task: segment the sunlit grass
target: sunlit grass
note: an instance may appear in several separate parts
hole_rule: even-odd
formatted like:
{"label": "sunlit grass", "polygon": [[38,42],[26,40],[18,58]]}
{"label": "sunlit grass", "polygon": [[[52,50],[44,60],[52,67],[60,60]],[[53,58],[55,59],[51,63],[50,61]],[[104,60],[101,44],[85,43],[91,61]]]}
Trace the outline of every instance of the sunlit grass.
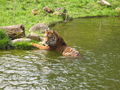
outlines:
{"label": "sunlit grass", "polygon": [[[30,27],[36,23],[42,22],[50,24],[50,23],[58,21],[62,21],[62,18],[60,16],[56,16],[51,14],[47,14],[43,11],[43,7],[47,6],[53,9],[57,8],[64,7],[66,8],[68,13],[70,17],[74,18],[90,16],[116,16],[118,15],[116,11],[115,13],[115,8],[120,6],[120,1],[118,0],[112,1],[114,0],[109,0],[109,2],[113,5],[110,7],[102,6],[97,3],[97,0],[37,0],[39,1],[38,3],[33,0],[0,0],[0,13],[1,15],[0,22],[3,22],[0,25],[1,26],[17,24],[24,24],[26,26],[26,30],[29,30]],[[32,9],[37,9],[39,10],[39,14],[34,16],[34,15],[31,14]]]}
{"label": "sunlit grass", "polygon": [[4,32],[6,31],[0,30],[0,49],[8,49],[10,45],[10,40],[6,33]]}
{"label": "sunlit grass", "polygon": [[[115,9],[118,7],[120,7],[120,0],[109,0],[112,6],[111,7],[103,6],[99,5],[97,1],[99,0],[37,0],[40,2],[35,2],[35,0],[0,0],[0,26],[4,26],[11,25],[21,24],[25,25],[25,27],[26,33],[30,33],[28,31],[31,26],[37,23],[45,23],[50,24],[54,22],[62,21],[63,20],[61,16],[57,16],[52,14],[47,14],[47,13],[43,11],[43,7],[47,6],[52,9],[55,10],[56,8],[60,8],[62,7],[66,8],[68,15],[73,18],[83,17],[92,16],[116,16],[120,15]],[[8,36],[5,35],[4,37],[0,39],[0,48],[7,48],[5,47],[9,44],[9,40]],[[13,45],[17,48],[22,48],[21,46],[26,47],[28,46],[29,49],[29,45],[31,49],[30,43],[19,43],[15,45]],[[30,12],[34,9],[36,9],[40,12],[39,13],[38,15],[34,15]],[[0,31],[0,36],[1,38],[3,34],[4,36],[3,32]]]}
{"label": "sunlit grass", "polygon": [[31,44],[31,42],[18,42],[12,45],[14,48],[14,49],[18,49],[29,50],[34,49],[34,48]]}

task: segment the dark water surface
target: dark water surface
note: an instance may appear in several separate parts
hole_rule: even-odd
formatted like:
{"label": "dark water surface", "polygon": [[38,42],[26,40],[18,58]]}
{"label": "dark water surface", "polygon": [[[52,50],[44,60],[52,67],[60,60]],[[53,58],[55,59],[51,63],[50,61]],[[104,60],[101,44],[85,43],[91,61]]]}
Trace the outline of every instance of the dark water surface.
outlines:
{"label": "dark water surface", "polygon": [[83,18],[81,19],[77,19],[67,23],[64,23],[56,25],[53,29],[58,30],[58,31],[68,44],[69,45],[76,48],[78,50],[79,50],[84,57],[84,59],[78,59],[66,58],[62,56],[58,53],[53,51],[35,50],[32,51],[18,50],[0,51],[0,89],[9,90],[119,90],[120,88],[120,18]]}

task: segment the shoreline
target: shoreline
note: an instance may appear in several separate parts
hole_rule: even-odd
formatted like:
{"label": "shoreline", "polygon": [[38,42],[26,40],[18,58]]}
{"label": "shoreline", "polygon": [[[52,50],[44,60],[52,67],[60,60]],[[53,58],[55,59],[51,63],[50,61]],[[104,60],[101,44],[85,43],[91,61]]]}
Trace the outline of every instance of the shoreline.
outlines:
{"label": "shoreline", "polygon": [[[0,2],[0,7],[1,11],[0,12],[1,16],[0,21],[1,22],[0,26],[8,26],[21,24],[25,25],[25,31],[26,35],[30,33],[29,30],[32,26],[38,23],[43,23],[47,24],[50,28],[55,26],[55,25],[60,23],[64,23],[64,19],[65,21],[66,19],[66,17],[61,15],[56,15],[53,13],[51,13],[45,12],[44,7],[48,7],[54,11],[57,9],[64,8],[62,11],[57,11],[59,12],[66,13],[65,15],[69,16],[67,18],[68,19],[73,18],[71,19],[73,20],[83,18],[93,18],[110,17],[120,17],[120,2],[119,0],[113,1],[114,0],[109,0],[109,4],[110,2],[111,6],[105,6],[101,5],[96,1],[98,0],[67,0],[69,1],[63,0],[59,0],[55,1],[49,0],[47,1],[41,0],[38,2],[27,0],[22,0],[24,1],[19,0],[14,3],[12,2],[14,1],[6,0],[8,1],[2,0]],[[35,13],[34,14],[32,13],[35,9]],[[71,20],[70,21],[68,20],[69,23]],[[65,10],[66,12],[63,11]]]}
{"label": "shoreline", "polygon": [[120,16],[84,16],[86,17],[82,17],[72,18],[72,20],[66,22],[64,21],[57,21],[49,24],[47,25],[51,28],[55,26],[56,24],[65,23],[72,21],[76,19],[87,18],[114,18],[112,17],[116,18],[114,17],[120,17]]}

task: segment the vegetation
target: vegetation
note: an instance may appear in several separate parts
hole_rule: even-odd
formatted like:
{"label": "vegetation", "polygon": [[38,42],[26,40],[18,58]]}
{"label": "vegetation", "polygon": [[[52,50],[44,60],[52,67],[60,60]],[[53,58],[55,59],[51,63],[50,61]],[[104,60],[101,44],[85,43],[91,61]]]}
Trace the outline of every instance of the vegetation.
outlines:
{"label": "vegetation", "polygon": [[33,40],[30,42],[21,42],[11,43],[11,41],[9,37],[4,30],[0,30],[0,49],[19,49],[30,50],[35,48],[31,45],[32,42],[37,43],[39,42]]}
{"label": "vegetation", "polygon": [[[40,22],[49,24],[60,21],[63,21],[63,17],[59,15],[56,15],[52,13],[48,13],[43,10],[43,8],[47,6],[51,9],[54,10],[57,8],[65,8],[68,16],[72,18],[84,17],[97,16],[120,16],[120,0],[106,0],[109,1],[111,4],[111,6],[103,6],[98,3],[99,0],[0,0],[0,16],[1,14],[0,23],[1,21],[0,26],[4,26],[11,25],[21,24],[25,25],[26,29],[25,29],[28,34],[28,32],[29,28],[33,25]],[[9,44],[9,40],[7,36],[8,35],[4,35],[3,32],[0,31],[0,48],[7,48],[5,47]],[[13,45],[20,49],[22,44],[23,48],[30,45],[30,44],[28,43],[19,43],[15,45]],[[33,9],[34,10],[38,13],[32,14],[32,13]]]}
{"label": "vegetation", "polygon": [[32,46],[32,43],[40,43],[37,41],[33,40],[30,42],[24,42],[26,41],[22,42],[17,42],[12,44],[12,46],[15,48],[13,49],[17,49],[30,50],[34,49],[36,48]]}
{"label": "vegetation", "polygon": [[19,49],[28,50],[34,49],[34,48],[31,44],[31,42],[16,42],[18,43],[14,43],[13,46],[15,49]]}
{"label": "vegetation", "polygon": [[3,30],[0,30],[0,49],[8,49],[10,46],[10,39],[9,38]]}
{"label": "vegetation", "polygon": [[[0,25],[0,26],[11,25],[20,24],[24,24],[27,29],[26,28],[27,32],[29,28],[33,25],[39,22],[46,23],[50,24],[51,23],[59,21],[62,21],[62,17],[60,16],[55,15],[51,14],[47,14],[43,9],[43,7],[47,6],[52,9],[55,10],[56,8],[60,8],[62,7],[66,8],[68,15],[73,18],[83,17],[92,16],[118,16],[119,14],[115,9],[120,7],[120,0],[106,0],[110,2],[112,6],[111,7],[103,6],[99,4],[98,3],[99,0],[0,0],[0,13],[1,15],[0,22],[3,22]],[[32,12],[33,8],[34,9],[38,10],[38,15],[33,15]]]}

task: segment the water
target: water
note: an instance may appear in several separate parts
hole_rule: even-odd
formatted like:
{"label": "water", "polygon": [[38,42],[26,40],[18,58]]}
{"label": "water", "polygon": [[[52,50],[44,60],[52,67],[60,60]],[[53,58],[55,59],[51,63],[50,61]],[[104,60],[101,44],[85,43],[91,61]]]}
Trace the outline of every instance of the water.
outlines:
{"label": "water", "polygon": [[120,86],[120,48],[120,18],[83,18],[81,19],[77,19],[70,22],[66,23],[57,24],[53,29],[57,30],[67,43],[69,45],[76,48],[85,57],[82,59],[75,59],[67,58],[62,56],[58,53],[53,51],[35,50],[28,50],[30,51],[22,50],[18,50],[0,51],[0,89],[9,90],[119,90]]}

